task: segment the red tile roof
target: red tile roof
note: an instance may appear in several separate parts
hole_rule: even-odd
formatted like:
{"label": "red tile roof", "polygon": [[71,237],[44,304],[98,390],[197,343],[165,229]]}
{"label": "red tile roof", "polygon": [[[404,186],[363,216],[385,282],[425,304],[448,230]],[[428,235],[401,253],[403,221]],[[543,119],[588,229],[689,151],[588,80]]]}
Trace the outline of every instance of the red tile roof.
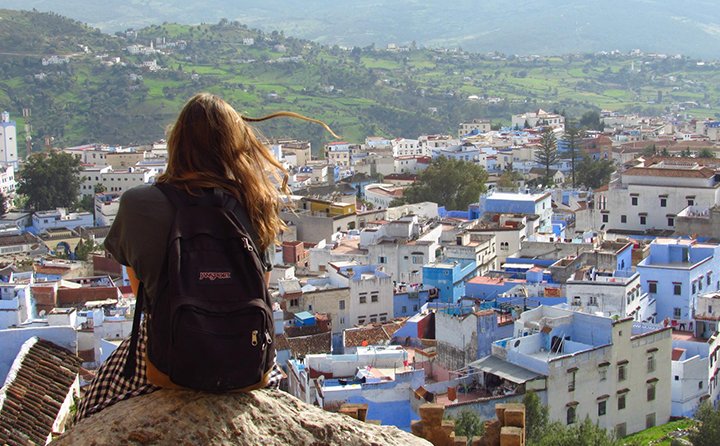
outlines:
{"label": "red tile roof", "polygon": [[332,337],[330,332],[323,333],[307,336],[288,338],[286,339],[292,352],[293,356],[304,356],[310,354],[316,354],[331,353],[331,341]]}
{"label": "red tile roof", "polygon": [[391,338],[381,325],[374,326],[372,325],[351,329],[345,330],[344,335],[344,339],[345,347],[354,347],[372,345],[378,345],[387,344]]}
{"label": "red tile roof", "polygon": [[22,445],[33,444],[44,445],[51,432],[59,411],[71,389],[80,369],[80,358],[68,351],[48,341],[34,337],[25,342],[12,367],[5,384],[0,391],[0,444]]}
{"label": "red tile roof", "polygon": [[633,176],[651,176],[674,177],[701,178],[707,179],[714,176],[714,171],[706,167],[702,167],[698,169],[666,168],[650,168],[636,167],[628,169],[624,173],[624,175]]}

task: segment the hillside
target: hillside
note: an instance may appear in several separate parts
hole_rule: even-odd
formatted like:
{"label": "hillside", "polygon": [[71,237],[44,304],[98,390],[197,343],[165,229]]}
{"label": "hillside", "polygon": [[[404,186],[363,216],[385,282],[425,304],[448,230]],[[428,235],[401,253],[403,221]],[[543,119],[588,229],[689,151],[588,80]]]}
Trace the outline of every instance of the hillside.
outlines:
{"label": "hillside", "polygon": [[191,24],[217,22],[222,18],[239,21],[266,31],[282,30],[287,34],[331,45],[364,46],[374,43],[382,47],[388,43],[409,44],[412,40],[423,46],[461,47],[476,52],[499,51],[510,54],[528,55],[532,54],[549,55],[619,49],[624,52],[638,47],[644,51],[712,58],[719,57],[716,49],[720,41],[720,12],[715,1],[707,0],[690,0],[683,2],[652,0],[611,0],[599,1],[577,0],[521,0],[509,3],[499,0],[474,1],[470,0],[457,0],[450,2],[439,0],[375,0],[371,2],[310,0],[299,2],[291,0],[255,1],[207,0],[203,2],[189,2],[178,0],[129,0],[121,2],[97,2],[86,0],[4,0],[4,8],[34,8],[63,14],[112,32],[132,27],[139,28],[162,22],[175,22]]}
{"label": "hillside", "polygon": [[[498,54],[482,55],[465,52],[406,48],[402,51],[382,51],[369,47],[344,50],[290,37],[278,32],[266,33],[229,20],[196,26],[167,23],[111,36],[57,15],[0,10],[0,84],[0,108],[7,109],[23,129],[22,108],[31,108],[32,135],[37,149],[46,136],[54,138],[56,143],[69,145],[93,142],[116,144],[141,143],[164,137],[164,131],[187,98],[198,91],[210,91],[225,97],[242,113],[255,116],[285,108],[327,121],[336,131],[354,143],[369,135],[413,137],[423,133],[454,132],[459,121],[485,116],[507,125],[511,114],[539,108],[565,110],[571,117],[597,108],[653,113],[682,112],[702,117],[720,114],[720,72],[715,64],[688,59],[636,54],[583,54],[558,57],[506,57]],[[260,126],[266,136],[308,138],[317,148],[329,139],[319,126],[287,120],[274,120]],[[70,55],[66,63],[43,65],[42,58],[54,55]],[[20,43],[12,36],[29,36]]]}

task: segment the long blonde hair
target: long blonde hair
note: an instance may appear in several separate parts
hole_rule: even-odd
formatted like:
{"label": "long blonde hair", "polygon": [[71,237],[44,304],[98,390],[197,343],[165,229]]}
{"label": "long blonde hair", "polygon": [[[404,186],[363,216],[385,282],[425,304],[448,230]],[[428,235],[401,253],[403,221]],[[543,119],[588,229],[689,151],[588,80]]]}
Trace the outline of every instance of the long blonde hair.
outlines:
{"label": "long blonde hair", "polygon": [[168,136],[168,162],[166,171],[156,180],[160,183],[171,183],[189,190],[206,187],[219,187],[228,191],[243,203],[258,235],[260,244],[263,250],[275,243],[278,235],[286,226],[279,215],[282,194],[290,193],[287,187],[287,172],[264,144],[260,142],[253,129],[245,121],[256,122],[278,116],[291,116],[322,124],[332,133],[324,123],[289,112],[281,112],[258,119],[241,117],[227,102],[216,96],[208,93],[201,93],[194,96],[185,104]]}

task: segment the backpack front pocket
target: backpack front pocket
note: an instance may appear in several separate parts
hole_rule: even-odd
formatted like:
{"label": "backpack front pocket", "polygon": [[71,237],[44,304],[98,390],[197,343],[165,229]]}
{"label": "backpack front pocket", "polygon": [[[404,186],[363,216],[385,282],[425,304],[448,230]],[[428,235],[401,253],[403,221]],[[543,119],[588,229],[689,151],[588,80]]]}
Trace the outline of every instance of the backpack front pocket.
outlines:
{"label": "backpack front pocket", "polygon": [[261,381],[266,370],[266,350],[270,348],[266,313],[261,306],[249,305],[243,309],[227,313],[214,312],[191,305],[183,305],[176,310],[173,320],[173,335],[170,359],[170,379],[176,384],[201,390],[219,392],[251,386]]}

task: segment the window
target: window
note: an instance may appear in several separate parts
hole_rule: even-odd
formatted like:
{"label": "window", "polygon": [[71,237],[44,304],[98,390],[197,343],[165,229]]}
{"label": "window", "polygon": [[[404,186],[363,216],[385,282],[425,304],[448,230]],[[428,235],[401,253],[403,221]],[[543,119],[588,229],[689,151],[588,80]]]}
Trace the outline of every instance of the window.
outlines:
{"label": "window", "polygon": [[699,381],[698,384],[698,389],[701,389],[699,390],[703,389],[703,381]]}
{"label": "window", "polygon": [[299,306],[299,299],[291,299],[290,301],[290,305],[291,307],[295,307]]}
{"label": "window", "polygon": [[358,324],[360,325],[364,325],[365,323],[365,318],[363,315],[362,317],[358,317]]}
{"label": "window", "polygon": [[366,302],[366,296],[364,295],[360,295],[359,298],[359,303],[361,304],[365,304]]}
{"label": "window", "polygon": [[345,319],[344,317],[340,317],[340,324],[343,325],[345,324]]}
{"label": "window", "polygon": [[706,282],[707,286],[710,286],[711,284],[711,272],[708,272],[706,278]]}
{"label": "window", "polygon": [[641,225],[645,225],[646,223],[646,216],[641,215],[639,218],[640,219],[640,223]]}
{"label": "window", "polygon": [[609,220],[609,215],[607,214],[602,214],[602,221],[603,223],[607,223]]}
{"label": "window", "polygon": [[654,401],[655,399],[656,389],[656,385],[654,381],[653,383],[649,383],[647,387],[647,401]]}
{"label": "window", "polygon": [[618,395],[618,410],[622,410],[625,409],[626,405],[626,395],[624,394],[620,394],[622,395]]}
{"label": "window", "polygon": [[676,319],[680,319],[681,317],[681,308],[677,307],[673,308],[673,317]]}
{"label": "window", "polygon": [[696,284],[693,280],[691,288],[692,290],[692,294],[695,294],[697,290]]}
{"label": "window", "polygon": [[708,313],[711,314],[712,314],[712,306],[710,305],[708,305]]}
{"label": "window", "polygon": [[649,281],[648,284],[648,292],[652,294],[657,293],[657,282],[653,281]]}
{"label": "window", "polygon": [[371,302],[376,303],[377,303],[379,298],[378,293],[371,293]]}
{"label": "window", "polygon": [[576,369],[568,372],[569,377],[568,386],[568,391],[573,391],[575,390],[576,382]]}
{"label": "window", "polygon": [[693,206],[694,204],[694,200],[692,199],[688,199],[687,202],[688,206]]}
{"label": "window", "polygon": [[606,400],[605,400],[598,402],[598,416],[602,416],[606,414]]}
{"label": "window", "polygon": [[377,315],[371,315],[369,319],[370,323],[376,323],[377,321]]}
{"label": "window", "polygon": [[571,406],[567,408],[567,418],[566,420],[568,425],[569,425],[575,422],[576,414],[576,410],[575,406]]}
{"label": "window", "polygon": [[646,415],[645,416],[645,429],[650,429],[650,428],[655,426],[655,414],[653,411],[653,413]]}
{"label": "window", "polygon": [[626,423],[620,423],[615,426],[615,437],[618,438],[624,438],[626,435]]}
{"label": "window", "polygon": [[600,366],[598,370],[599,372],[599,380],[601,381],[605,381],[607,378],[607,366]]}
{"label": "window", "polygon": [[621,215],[621,223],[627,223],[627,216],[625,215]]}
{"label": "window", "polygon": [[654,354],[650,354],[647,358],[647,372],[650,373],[654,372],[656,368],[655,360],[655,356]]}
{"label": "window", "polygon": [[344,300],[340,300],[339,303],[339,308],[340,310],[344,310],[345,308],[345,302]]}
{"label": "window", "polygon": [[591,306],[598,306],[597,296],[590,296],[589,299],[588,304]]}
{"label": "window", "polygon": [[680,283],[673,283],[673,294],[676,295],[681,295],[682,293],[682,287]]}
{"label": "window", "polygon": [[638,197],[636,196],[632,196],[631,199],[631,203],[633,206],[637,206],[638,204]]}
{"label": "window", "polygon": [[667,222],[668,226],[673,227],[674,225],[674,218],[672,217],[668,217]]}
{"label": "window", "polygon": [[418,305],[416,304],[414,305],[413,306],[413,311],[417,312],[418,310]]}
{"label": "window", "polygon": [[660,207],[666,207],[667,205],[667,198],[660,198]]}
{"label": "window", "polygon": [[622,365],[618,365],[618,369],[617,370],[618,374],[617,377],[618,381],[623,381],[625,380],[627,376],[627,371],[626,366],[627,365],[623,364]]}
{"label": "window", "polygon": [[379,256],[378,259],[378,263],[383,264],[387,263],[387,257],[383,256]]}
{"label": "window", "polygon": [[402,314],[408,313],[407,312],[407,308],[406,306],[402,306],[401,310]]}

